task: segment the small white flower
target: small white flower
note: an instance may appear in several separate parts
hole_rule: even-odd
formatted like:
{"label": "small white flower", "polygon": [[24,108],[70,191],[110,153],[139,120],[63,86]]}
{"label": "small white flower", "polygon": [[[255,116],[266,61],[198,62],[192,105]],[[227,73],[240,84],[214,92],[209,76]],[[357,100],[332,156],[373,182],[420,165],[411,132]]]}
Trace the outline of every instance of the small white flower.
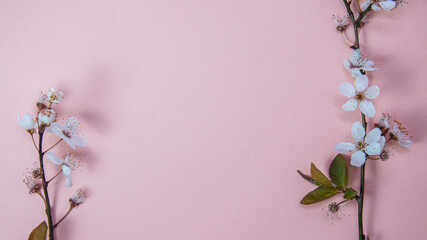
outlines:
{"label": "small white flower", "polygon": [[53,163],[57,165],[61,166],[63,174],[66,178],[66,186],[71,188],[72,184],[71,170],[75,170],[78,166],[74,159],[75,159],[75,154],[71,153],[67,153],[64,160],[59,157],[53,152],[49,152],[47,153],[46,154],[47,158]]}
{"label": "small white flower", "polygon": [[58,123],[53,123],[48,129],[47,127],[47,131],[52,132],[56,134],[64,140],[68,144],[74,149],[76,149],[75,146],[81,146],[81,147],[86,145],[86,140],[84,139],[80,136],[78,136],[79,128],[79,124],[77,118],[73,117],[69,117],[66,121],[64,125],[62,125]]}
{"label": "small white flower", "polygon": [[343,142],[336,145],[335,148],[340,153],[354,152],[351,157],[351,165],[359,167],[365,163],[366,159],[366,154],[371,156],[381,154],[381,147],[380,143],[378,143],[381,137],[381,131],[378,127],[372,130],[365,136],[365,130],[360,122],[357,121],[352,124],[352,136],[354,140],[354,143],[348,142]]}
{"label": "small white flower", "polygon": [[355,78],[354,85],[347,83],[340,83],[339,88],[340,92],[345,96],[351,99],[346,102],[342,107],[345,111],[354,111],[357,107],[358,103],[360,103],[359,107],[362,113],[369,117],[373,117],[376,113],[375,107],[370,100],[377,98],[379,96],[380,90],[377,85],[372,86],[368,88],[368,79],[366,75],[360,75]]}
{"label": "small white flower", "polygon": [[381,113],[381,115],[378,119],[376,124],[375,125],[375,126],[380,128],[381,129],[386,129],[390,128],[389,122],[391,117],[390,114],[386,113]]}
{"label": "small white flower", "polygon": [[45,109],[40,110],[39,114],[38,115],[38,121],[39,125],[45,124],[49,126],[51,124],[56,121],[56,114],[54,110],[45,108]]}
{"label": "small white flower", "polygon": [[390,137],[395,140],[398,141],[399,144],[404,147],[409,148],[412,143],[413,143],[410,139],[409,135],[409,131],[404,127],[403,127],[401,123],[395,120],[392,128],[390,128]]}
{"label": "small white flower", "polygon": [[366,71],[373,71],[377,69],[378,68],[373,67],[374,63],[374,62],[367,59],[362,59],[360,49],[357,49],[353,51],[348,60],[344,60],[344,65],[345,67],[354,77],[362,75],[361,70]]}
{"label": "small white flower", "polygon": [[23,180],[23,181],[28,188],[29,190],[29,194],[34,193],[38,191],[40,187],[39,184],[35,183],[33,178],[29,176],[26,176]]}
{"label": "small white flower", "polygon": [[29,114],[24,115],[21,120],[19,113],[17,116],[19,124],[24,128],[27,130],[32,131],[37,128],[37,124],[31,115]]}
{"label": "small white flower", "polygon": [[385,11],[390,11],[396,7],[397,5],[396,1],[392,0],[377,0],[375,4],[372,5],[372,9],[376,11],[378,11],[382,9],[387,10]]}
{"label": "small white flower", "polygon": [[87,198],[87,194],[81,189],[77,189],[73,196],[69,199],[69,201],[72,207],[75,207],[79,205]]}
{"label": "small white flower", "polygon": [[49,101],[49,102],[57,104],[60,103],[60,102],[64,96],[62,91],[58,90],[56,92],[54,88],[51,88],[47,94],[47,98]]}
{"label": "small white flower", "polygon": [[37,106],[39,110],[47,108],[48,103],[47,98],[47,94],[46,94],[42,92],[41,91],[38,99],[36,105]]}
{"label": "small white flower", "polygon": [[349,23],[349,18],[347,17],[342,18],[338,18],[335,16],[333,16],[333,21],[334,21],[336,25],[336,29],[341,32],[343,32],[347,27]]}

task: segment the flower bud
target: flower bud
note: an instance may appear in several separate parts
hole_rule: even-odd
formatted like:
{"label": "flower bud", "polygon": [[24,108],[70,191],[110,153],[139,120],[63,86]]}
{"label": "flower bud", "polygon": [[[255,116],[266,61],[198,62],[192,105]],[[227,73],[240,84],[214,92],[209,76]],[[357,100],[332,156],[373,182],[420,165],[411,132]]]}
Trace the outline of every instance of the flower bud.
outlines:
{"label": "flower bud", "polygon": [[56,114],[54,110],[50,109],[43,109],[39,112],[38,119],[39,125],[40,125],[44,124],[49,125],[54,122],[56,118]]}
{"label": "flower bud", "polygon": [[81,189],[77,189],[73,196],[69,199],[69,200],[71,207],[75,207],[79,205],[87,198],[87,194]]}

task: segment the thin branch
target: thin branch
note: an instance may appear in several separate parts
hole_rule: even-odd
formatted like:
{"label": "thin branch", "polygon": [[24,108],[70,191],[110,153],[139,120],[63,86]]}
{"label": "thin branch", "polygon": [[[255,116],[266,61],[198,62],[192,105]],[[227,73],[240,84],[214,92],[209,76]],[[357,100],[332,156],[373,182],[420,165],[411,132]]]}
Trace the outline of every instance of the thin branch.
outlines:
{"label": "thin branch", "polygon": [[31,134],[31,136],[33,144],[37,151],[39,151],[39,150],[35,142],[34,137],[33,135],[35,134]]}
{"label": "thin branch", "polygon": [[35,192],[41,197],[44,203],[44,204],[46,208],[46,201],[44,197],[43,197],[39,191]]}
{"label": "thin branch", "polygon": [[53,226],[55,228],[67,217],[72,210],[73,208],[71,204],[70,207],[66,214]]}
{"label": "thin branch", "polygon": [[57,174],[47,181],[45,182],[48,184],[50,182],[59,175],[62,171],[61,169]]}
{"label": "thin branch", "polygon": [[352,47],[351,46],[348,42],[345,36],[343,31],[340,33],[342,34],[342,38],[348,47]]}
{"label": "thin branch", "polygon": [[60,143],[63,139],[62,138],[59,140],[52,146],[43,152],[43,154],[44,154],[53,148]]}

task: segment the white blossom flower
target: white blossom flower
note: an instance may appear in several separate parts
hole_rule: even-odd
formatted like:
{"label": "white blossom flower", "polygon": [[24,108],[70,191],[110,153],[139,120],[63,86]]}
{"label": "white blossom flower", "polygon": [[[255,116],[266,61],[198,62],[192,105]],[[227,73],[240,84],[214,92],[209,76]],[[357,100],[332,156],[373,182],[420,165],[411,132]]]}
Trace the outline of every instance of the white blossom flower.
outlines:
{"label": "white blossom flower", "polygon": [[78,165],[75,161],[75,154],[73,153],[67,153],[65,157],[65,159],[62,159],[55,154],[54,152],[50,152],[46,153],[47,158],[53,163],[57,165],[61,166],[64,177],[65,175],[66,181],[66,186],[71,188],[72,184],[71,170],[75,170],[78,166]]}
{"label": "white blossom flower", "polygon": [[69,199],[69,201],[72,207],[75,207],[79,205],[87,198],[87,194],[81,189],[77,189],[73,196]]}
{"label": "white blossom flower", "polygon": [[33,178],[29,176],[26,176],[23,180],[23,181],[28,188],[29,190],[29,194],[34,193],[38,191],[40,187],[39,184],[35,183]]}
{"label": "white blossom flower", "polygon": [[365,136],[366,133],[364,128],[360,122],[357,121],[352,124],[352,136],[354,140],[354,143],[348,142],[343,142],[336,145],[335,148],[340,153],[354,152],[351,157],[351,165],[359,167],[365,163],[366,159],[366,154],[370,156],[377,155],[381,153],[381,147],[379,141],[381,137],[381,131],[378,127],[372,130]]}
{"label": "white blossom flower", "polygon": [[39,125],[45,124],[49,126],[51,124],[56,121],[56,114],[54,110],[45,108],[45,109],[40,110],[39,114],[38,115],[38,121]]}
{"label": "white blossom flower", "polygon": [[64,96],[62,91],[58,90],[56,92],[54,88],[51,88],[47,94],[47,98],[49,101],[49,102],[57,104],[61,101]]}
{"label": "white blossom flower", "polygon": [[401,123],[395,120],[392,128],[390,128],[390,137],[395,140],[398,141],[399,144],[404,147],[409,148],[412,143],[413,143],[410,139],[409,135],[409,131],[404,127],[403,127]]}
{"label": "white blossom flower", "polygon": [[335,16],[333,16],[333,21],[334,21],[336,25],[336,29],[341,32],[343,32],[347,27],[349,23],[349,18],[347,17],[342,18],[338,18]]}
{"label": "white blossom flower", "polygon": [[79,128],[79,124],[77,118],[73,117],[69,117],[64,124],[65,125],[62,125],[58,123],[53,123],[48,129],[47,127],[47,131],[52,132],[56,134],[64,140],[68,144],[74,149],[76,149],[75,146],[81,146],[81,147],[86,145],[86,140],[82,138],[82,137],[78,135],[80,129]]}
{"label": "white blossom flower", "polygon": [[376,124],[374,125],[377,127],[381,129],[389,129],[390,127],[389,122],[391,117],[390,114],[386,113],[381,113],[381,115],[378,119]]}
{"label": "white blossom flower", "polygon": [[366,71],[373,71],[377,69],[378,68],[373,67],[374,63],[373,61],[366,59],[362,59],[360,49],[357,49],[353,51],[348,60],[344,60],[344,65],[345,67],[354,77],[362,75],[361,70]]}
{"label": "white blossom flower", "polygon": [[42,92],[41,91],[38,99],[36,105],[37,106],[39,110],[47,108],[48,102],[47,98],[47,94],[46,94]]}
{"label": "white blossom flower", "polygon": [[37,128],[37,124],[33,117],[29,114],[25,114],[21,120],[19,113],[17,116],[19,124],[28,131],[32,132]]}
{"label": "white blossom flower", "polygon": [[346,102],[342,107],[345,111],[354,111],[357,107],[358,103],[360,103],[359,107],[362,113],[369,117],[373,117],[376,113],[375,107],[370,100],[377,98],[379,96],[380,90],[377,85],[372,86],[368,88],[368,79],[366,75],[360,75],[355,78],[354,85],[347,83],[340,83],[339,88],[340,92],[345,96],[351,99]]}

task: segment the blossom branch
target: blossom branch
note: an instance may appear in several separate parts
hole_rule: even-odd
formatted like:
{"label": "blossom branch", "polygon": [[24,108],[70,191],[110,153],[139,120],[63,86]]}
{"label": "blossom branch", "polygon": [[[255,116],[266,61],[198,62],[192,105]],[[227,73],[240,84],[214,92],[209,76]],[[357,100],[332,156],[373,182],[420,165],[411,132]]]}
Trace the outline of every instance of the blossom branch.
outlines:
{"label": "blossom branch", "polygon": [[51,207],[49,198],[48,187],[48,182],[46,182],[44,165],[43,161],[44,153],[42,150],[43,137],[44,131],[39,131],[39,148],[38,146],[39,160],[40,168],[42,171],[42,184],[44,195],[45,203],[45,210],[48,220],[48,224],[49,238],[50,240],[54,240],[54,236],[53,231],[54,233],[54,228],[52,218]]}

